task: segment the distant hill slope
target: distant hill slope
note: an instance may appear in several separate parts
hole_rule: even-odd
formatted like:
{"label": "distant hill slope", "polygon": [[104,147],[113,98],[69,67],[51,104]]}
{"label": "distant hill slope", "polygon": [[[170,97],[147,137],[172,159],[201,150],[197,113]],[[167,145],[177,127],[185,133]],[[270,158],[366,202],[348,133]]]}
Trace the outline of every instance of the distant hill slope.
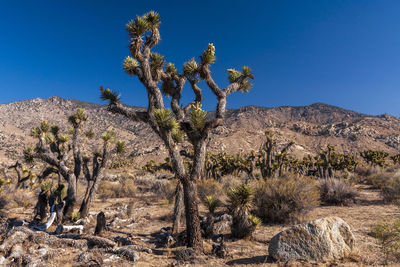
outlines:
{"label": "distant hill slope", "polygon": [[[282,143],[293,140],[297,143],[292,152],[300,156],[306,153],[314,153],[328,144],[336,145],[337,150],[356,154],[363,149],[379,149],[394,153],[398,152],[400,148],[400,119],[389,115],[371,116],[321,103],[317,103],[309,106],[301,106],[295,107],[287,106],[271,108],[248,106],[237,109],[228,110],[225,125],[215,129],[210,141],[210,151],[226,151],[230,153],[245,152],[259,148],[263,141],[263,131],[268,128],[276,134],[276,138]],[[67,122],[66,117],[79,107],[84,108],[89,116],[87,128],[92,128],[98,135],[107,129],[114,128],[119,134],[121,138],[127,141],[129,154],[137,156],[139,165],[150,159],[162,160],[167,155],[161,142],[151,129],[142,123],[133,123],[120,116],[108,113],[103,106],[96,104],[74,100],[69,100],[54,96],[47,99],[39,98],[5,104],[0,104],[0,162],[10,162],[20,157],[25,146],[34,142],[29,136],[30,129],[36,126],[43,120],[58,124],[65,132],[70,128]],[[138,107],[132,107],[136,109],[143,109]]]}

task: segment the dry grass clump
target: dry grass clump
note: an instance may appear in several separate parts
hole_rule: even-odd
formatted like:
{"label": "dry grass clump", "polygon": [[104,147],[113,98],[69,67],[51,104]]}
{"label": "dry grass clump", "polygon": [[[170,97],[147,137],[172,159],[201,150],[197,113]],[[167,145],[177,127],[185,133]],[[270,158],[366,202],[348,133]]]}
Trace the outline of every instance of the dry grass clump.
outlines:
{"label": "dry grass clump", "polygon": [[382,172],[382,168],[377,166],[376,167],[370,166],[366,166],[360,165],[355,168],[355,174],[356,174],[361,177],[367,177],[372,175],[377,174]]}
{"label": "dry grass clump", "polygon": [[399,175],[395,175],[393,176],[392,176],[381,184],[380,183],[381,194],[385,202],[390,203],[397,203],[400,199],[400,177]]}
{"label": "dry grass clump", "polygon": [[149,190],[162,199],[165,199],[169,201],[167,202],[173,202],[178,181],[175,179],[171,180],[161,179],[156,179]]}
{"label": "dry grass clump", "polygon": [[373,186],[373,188],[380,189],[381,196],[382,196],[384,201],[388,203],[396,203],[399,199],[400,201],[400,176],[398,173],[392,172],[381,172],[383,173],[375,174],[371,175],[365,178],[368,184]]}
{"label": "dry grass clump", "polygon": [[103,181],[103,182],[100,186],[98,194],[100,198],[120,198],[133,197],[136,190],[136,187],[133,180],[131,179],[122,179],[121,181],[117,182],[113,182]]}
{"label": "dry grass clump", "polygon": [[320,191],[320,195],[321,201],[327,204],[336,205],[342,205],[346,206],[352,204],[354,204],[356,199],[359,195],[355,187],[348,182],[347,181],[335,178],[329,178],[325,179],[320,179],[318,187]]}
{"label": "dry grass clump", "polygon": [[32,193],[27,191],[23,189],[17,189],[13,194],[13,203],[14,201],[17,205],[17,206],[25,208],[25,209],[30,207],[33,206],[35,201],[32,195]]}
{"label": "dry grass clump", "polygon": [[213,179],[203,179],[198,182],[198,188],[197,186],[199,199],[203,199],[207,196],[212,195],[219,196],[223,195],[224,191],[221,184],[217,181]]}
{"label": "dry grass clump", "polygon": [[285,177],[269,179],[265,182],[261,182],[256,188],[254,200],[255,206],[255,214],[262,219],[264,223],[289,223],[299,221],[302,215],[318,206],[319,202],[319,191],[315,184],[314,180],[310,178],[301,176],[297,177],[291,175]]}

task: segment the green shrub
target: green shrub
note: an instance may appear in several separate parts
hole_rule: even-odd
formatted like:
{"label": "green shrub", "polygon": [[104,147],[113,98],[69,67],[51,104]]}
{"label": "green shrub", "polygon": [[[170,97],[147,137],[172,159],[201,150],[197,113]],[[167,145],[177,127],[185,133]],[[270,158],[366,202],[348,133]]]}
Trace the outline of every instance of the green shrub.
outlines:
{"label": "green shrub", "polygon": [[80,212],[78,211],[74,212],[72,214],[72,221],[75,222],[79,220],[81,215],[80,216]]}
{"label": "green shrub", "polygon": [[355,200],[359,195],[354,186],[344,180],[333,178],[326,179],[320,179],[318,187],[320,191],[320,197],[321,201],[327,204],[338,205],[349,205],[355,203]]}
{"label": "green shrub", "polygon": [[285,176],[285,177],[269,179],[266,181],[261,183],[257,186],[254,201],[256,209],[255,210],[255,214],[262,219],[263,223],[290,223],[295,221],[299,221],[300,216],[313,209],[319,204],[319,189],[315,186],[315,182],[312,178],[303,177]]}

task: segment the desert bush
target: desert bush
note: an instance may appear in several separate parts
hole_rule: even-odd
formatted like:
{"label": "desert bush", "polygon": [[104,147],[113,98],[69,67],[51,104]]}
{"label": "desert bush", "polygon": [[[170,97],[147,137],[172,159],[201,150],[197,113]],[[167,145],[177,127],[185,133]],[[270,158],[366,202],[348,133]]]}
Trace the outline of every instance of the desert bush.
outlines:
{"label": "desert bush", "polygon": [[198,195],[200,199],[203,199],[210,195],[220,196],[223,195],[223,191],[222,186],[219,182],[213,179],[204,179],[198,182]]}
{"label": "desert bush", "polygon": [[305,177],[285,176],[285,177],[269,179],[257,185],[254,201],[256,209],[255,210],[255,214],[262,219],[264,223],[288,223],[296,221],[299,221],[301,215],[302,215],[316,207],[319,203],[319,191],[315,184],[315,181],[311,178]]}
{"label": "desert bush", "polygon": [[355,198],[359,195],[353,185],[348,182],[344,180],[333,178],[329,178],[325,179],[320,179],[318,187],[320,191],[320,197],[321,201],[327,204],[338,205],[349,205],[355,203]]}
{"label": "desert bush", "polygon": [[386,257],[386,264],[389,260],[393,260],[399,263],[400,259],[400,221],[398,220],[392,223],[387,223],[387,222],[374,225],[370,234],[377,239],[382,248],[383,251]]}
{"label": "desert bush", "polygon": [[102,198],[120,198],[133,197],[134,194],[136,190],[136,187],[133,180],[131,179],[123,179],[119,182],[109,182],[105,181],[100,185],[99,192],[99,196]]}
{"label": "desert bush", "polygon": [[397,203],[400,199],[400,176],[396,175],[393,175],[386,180],[382,182],[381,182],[379,186],[381,190],[381,194],[385,202],[390,203]]}
{"label": "desert bush", "polygon": [[261,225],[261,220],[257,217],[250,213],[253,208],[253,200],[254,194],[253,189],[249,186],[245,184],[242,184],[235,187],[230,188],[227,193],[228,199],[228,210],[232,217],[231,231],[232,237],[237,238],[249,238],[255,230],[257,226]]}
{"label": "desert bush", "polygon": [[375,166],[376,167],[370,166],[366,166],[360,165],[355,168],[355,172],[358,176],[363,177],[367,177],[376,174],[380,173],[383,170],[379,167]]}
{"label": "desert bush", "polygon": [[162,199],[164,199],[168,200],[168,204],[169,203],[174,201],[175,193],[177,185],[177,181],[176,179],[172,180],[160,179],[159,180],[155,180],[155,181],[150,189],[151,193],[152,192]]}

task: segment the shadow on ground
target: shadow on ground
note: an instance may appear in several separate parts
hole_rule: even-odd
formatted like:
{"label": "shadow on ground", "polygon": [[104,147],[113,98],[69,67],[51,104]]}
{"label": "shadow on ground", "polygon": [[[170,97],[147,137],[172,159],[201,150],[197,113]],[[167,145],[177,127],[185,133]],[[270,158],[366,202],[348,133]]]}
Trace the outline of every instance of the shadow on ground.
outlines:
{"label": "shadow on ground", "polygon": [[269,258],[270,257],[263,255],[265,256],[253,256],[255,257],[237,259],[226,262],[227,265],[241,265],[254,264],[273,263],[273,260]]}

